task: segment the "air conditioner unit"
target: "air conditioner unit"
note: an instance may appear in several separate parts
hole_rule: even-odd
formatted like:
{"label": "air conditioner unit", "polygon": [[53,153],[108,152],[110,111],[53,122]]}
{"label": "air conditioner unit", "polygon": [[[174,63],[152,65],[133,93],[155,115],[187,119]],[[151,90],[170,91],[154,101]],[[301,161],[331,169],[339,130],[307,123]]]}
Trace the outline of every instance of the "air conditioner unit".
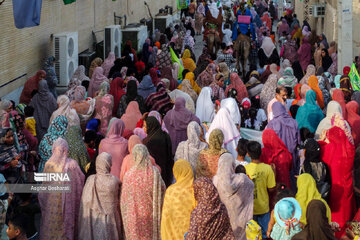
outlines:
{"label": "air conditioner unit", "polygon": [[148,38],[148,33],[147,26],[145,25],[133,24],[129,24],[122,29],[122,39],[123,43],[126,43],[127,40],[130,40],[132,43],[133,48],[137,51],[141,51],[146,39]]}
{"label": "air conditioner unit", "polygon": [[88,73],[92,60],[94,60],[96,57],[96,53],[95,51],[91,52],[88,50],[85,51],[79,54],[79,59],[78,63],[79,65],[83,65],[85,68],[85,74],[88,75]]}
{"label": "air conditioner unit", "polygon": [[308,8],[309,14],[311,16],[313,16],[313,6],[311,6]]}
{"label": "air conditioner unit", "polygon": [[78,32],[63,32],[65,33],[54,34],[54,55],[56,59],[55,66],[55,70],[58,78],[58,82],[57,87],[60,88],[67,88],[70,80],[75,70],[78,66]]}
{"label": "air conditioner unit", "polygon": [[121,57],[121,49],[122,37],[121,26],[119,25],[113,25],[105,27],[104,36],[104,59],[107,57],[110,52],[114,52],[116,57],[119,58]]}
{"label": "air conditioner unit", "polygon": [[313,15],[314,17],[323,18],[325,17],[325,11],[326,7],[325,6],[327,5],[323,4],[316,4],[318,5],[313,5]]}
{"label": "air conditioner unit", "polygon": [[163,33],[170,24],[171,23],[173,22],[173,16],[171,15],[160,15],[155,17],[155,29],[157,29],[161,32]]}

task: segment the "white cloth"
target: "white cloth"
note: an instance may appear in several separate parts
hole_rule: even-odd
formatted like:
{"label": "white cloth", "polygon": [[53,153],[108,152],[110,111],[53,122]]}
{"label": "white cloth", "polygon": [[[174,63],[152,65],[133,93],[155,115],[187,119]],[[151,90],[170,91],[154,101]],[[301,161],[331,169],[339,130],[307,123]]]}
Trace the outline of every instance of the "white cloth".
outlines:
{"label": "white cloth", "polygon": [[209,138],[211,133],[214,129],[219,129],[223,132],[224,136],[224,141],[223,145],[225,149],[229,151],[233,156],[236,160],[237,158],[237,152],[236,150],[238,142],[240,138],[240,133],[235,124],[231,118],[229,111],[225,108],[221,108],[216,115],[210,127],[208,132],[206,134],[206,141],[209,142]]}
{"label": "white cloth", "polygon": [[272,55],[274,49],[276,48],[271,38],[269,37],[264,37],[262,43],[261,47],[263,50],[265,54],[268,58]]}
{"label": "white cloth", "polygon": [[223,43],[228,44],[230,41],[232,44],[232,31],[230,29],[226,29],[224,30],[223,31],[223,35],[224,33],[223,39]]}
{"label": "white cloth", "polygon": [[215,2],[211,3],[209,6],[209,10],[213,18],[217,19],[219,14],[219,10],[217,6],[217,3]]}
{"label": "white cloth", "polygon": [[196,103],[196,115],[200,120],[202,122],[212,122],[214,118],[215,112],[214,104],[213,103],[211,99],[212,91],[210,87],[204,87],[201,91]]}
{"label": "white cloth", "polygon": [[225,108],[229,111],[231,118],[235,124],[241,125],[241,117],[240,113],[236,100],[233,98],[226,98],[221,101],[221,108]]}

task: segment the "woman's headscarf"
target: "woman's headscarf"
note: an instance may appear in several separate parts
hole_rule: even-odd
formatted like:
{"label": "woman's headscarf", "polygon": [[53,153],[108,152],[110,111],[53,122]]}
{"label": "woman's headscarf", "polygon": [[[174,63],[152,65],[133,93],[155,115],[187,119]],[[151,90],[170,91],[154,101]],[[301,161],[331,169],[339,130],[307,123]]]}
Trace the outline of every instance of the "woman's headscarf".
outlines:
{"label": "woman's headscarf", "polygon": [[268,105],[271,100],[274,99],[276,92],[277,85],[278,81],[278,79],[277,75],[273,74],[271,74],[268,78],[268,79],[265,83],[263,88],[260,94],[260,98],[261,108],[265,110],[268,108]]}
{"label": "woman's headscarf", "polygon": [[101,66],[103,62],[104,61],[100,58],[98,57],[94,59],[91,63],[89,70],[89,77],[91,80],[93,73],[97,67],[101,67]]}
{"label": "woman's headscarf", "polygon": [[268,59],[272,54],[273,52],[276,48],[271,38],[269,37],[264,37],[262,43],[261,47],[259,48],[263,49],[264,53]]}
{"label": "woman's headscarf", "polygon": [[[109,227],[108,237],[116,239],[121,238],[121,220],[119,204],[120,197],[118,193],[120,190],[120,183],[117,177],[113,176],[110,172],[112,164],[112,158],[110,154],[106,153],[100,153],[96,159],[96,174],[88,178],[83,190],[81,203],[83,211],[80,223],[84,224],[79,226],[80,230],[79,239],[90,239],[93,235],[97,229],[99,234],[103,231],[103,228]],[[100,223],[96,222],[100,217],[105,220]],[[94,231],[94,233],[89,233],[90,229]],[[106,226],[106,224],[111,224],[111,226]],[[88,238],[84,238],[84,236],[90,236]],[[86,215],[87,212],[90,216]]]}
{"label": "woman's headscarf", "polygon": [[206,122],[211,123],[213,119],[215,114],[215,110],[214,105],[211,98],[211,88],[209,87],[204,87],[201,91],[201,92],[197,100],[196,105],[198,106],[196,109],[196,115],[200,120],[201,124],[203,122]]}
{"label": "woman's headscarf", "polygon": [[132,153],[134,157],[134,161],[135,165],[124,175],[121,192],[120,205],[126,239],[135,239],[141,236],[145,239],[160,239],[161,209],[165,188],[164,183],[158,170],[152,166],[149,152],[144,144],[137,144],[133,149]]}
{"label": "woman's headscarf", "polygon": [[320,139],[320,136],[325,134],[323,132],[331,128],[332,127],[331,122],[332,117],[336,114],[338,114],[342,115],[342,109],[339,103],[335,101],[330,101],[327,107],[327,111],[326,116],[320,123],[317,128],[315,135],[315,139]]}
{"label": "woman's headscarf", "polygon": [[262,136],[262,142],[264,146],[260,159],[261,162],[271,165],[275,165],[276,182],[286,184],[287,188],[291,188],[290,177],[290,171],[292,167],[292,159],[293,159],[291,154],[284,143],[272,129],[264,129]]}
{"label": "woman's headscarf", "polygon": [[297,146],[300,141],[298,126],[297,122],[290,116],[285,107],[282,103],[281,103],[277,101],[272,105],[272,110],[274,118],[268,123],[267,128],[269,129],[273,129],[279,137],[285,144],[290,152],[293,154],[296,149]]}
{"label": "woman's headscarf", "polygon": [[195,44],[194,39],[191,35],[191,30],[187,30],[183,41],[183,49],[182,49],[183,51],[186,46],[190,47],[191,51],[194,51],[194,46]]}
{"label": "woman's headscarf", "polygon": [[157,53],[159,48],[155,46],[154,45],[153,50],[150,56],[149,55],[148,63],[150,63],[154,65],[152,66],[156,66]]}
{"label": "woman's headscarf", "polygon": [[149,71],[149,75],[151,78],[153,85],[155,86],[159,83],[160,79],[159,79],[157,71],[155,68],[151,68]]}
{"label": "woman's headscarf", "polygon": [[300,221],[302,223],[306,225],[307,223],[307,209],[308,205],[312,200],[317,199],[315,200],[320,200],[326,205],[326,209],[325,214],[328,218],[330,224],[331,220],[331,211],[325,200],[321,198],[321,195],[318,190],[314,179],[311,175],[307,173],[302,173],[297,179],[297,193],[295,197],[296,199],[299,203],[301,207],[302,211],[302,215]]}
{"label": "woman's headscarf", "polygon": [[50,119],[50,123],[58,116],[62,115],[66,117],[67,118],[69,127],[72,126],[80,126],[80,120],[76,110],[71,107],[69,98],[65,95],[60,95],[57,100],[58,108],[52,115]]}
{"label": "woman's headscarf", "polygon": [[[57,108],[57,104],[56,100],[52,94],[50,93],[46,80],[42,80],[39,82],[38,89],[38,93],[31,99],[30,106],[31,106],[35,109],[34,113],[34,117],[36,121],[37,130],[37,134],[39,134],[39,129],[47,129],[49,125],[49,120],[52,114]],[[40,137],[42,136],[37,136]]]}
{"label": "woman's headscarf", "polygon": [[304,26],[302,30],[302,35],[307,38],[309,38],[311,34],[311,32],[308,28],[308,26]]}
{"label": "woman's headscarf", "polygon": [[296,117],[299,129],[303,128],[307,128],[310,132],[315,133],[316,130],[319,124],[324,117],[323,113],[321,109],[316,103],[316,94],[313,90],[309,90],[306,95],[306,103],[298,109],[298,111]]}
{"label": "woman's headscarf", "polygon": [[286,68],[291,67],[291,63],[288,59],[284,59],[282,63],[280,64],[280,68],[279,73],[282,77],[284,74],[284,72]]}
{"label": "woman's headscarf", "polygon": [[226,207],[230,220],[231,225],[236,239],[245,239],[246,237],[245,229],[248,221],[252,220],[253,212],[253,198],[254,184],[245,174],[235,174],[235,166],[234,159],[231,154],[225,153],[220,156],[217,173],[213,178],[213,182],[220,196],[221,201],[223,202]]}
{"label": "woman's headscarf", "polygon": [[87,149],[84,143],[82,135],[82,131],[80,127],[81,126],[71,126],[66,133],[64,137],[64,138],[67,142],[69,146],[69,148],[68,157],[75,160],[78,164],[84,173],[85,171],[86,165],[90,162],[89,153],[88,155]]}
{"label": "woman's headscarf", "polygon": [[199,154],[203,149],[207,148],[207,144],[200,141],[201,129],[200,125],[196,122],[192,120],[187,127],[187,140],[182,142],[179,144],[175,154],[175,160],[184,159],[190,163],[193,170],[195,170]]}
{"label": "woman's headscarf", "polygon": [[147,75],[146,76],[145,75],[137,88],[137,93],[144,98],[144,100],[152,93],[156,92],[156,90],[154,84],[153,84],[151,76]]}
{"label": "woman's headscarf", "polygon": [[164,66],[161,70],[161,74],[162,80],[164,79],[168,79],[170,84],[169,86],[169,90],[172,91],[177,88],[178,84],[177,77],[175,78],[173,77],[172,68],[169,66],[165,67]]}
{"label": "woman's headscarf", "polygon": [[301,79],[300,83],[303,84],[309,84],[309,80],[310,76],[315,75],[316,73],[316,69],[314,65],[310,64],[311,65],[307,65],[309,66],[307,67],[305,76]]}
{"label": "woman's headscarf", "polygon": [[180,159],[175,162],[173,169],[174,177],[176,182],[169,187],[166,191],[162,210],[161,225],[161,239],[183,239],[185,233],[189,230],[191,213],[196,206],[196,201],[194,195],[194,190],[193,185],[194,177],[193,172],[191,166],[187,160]]}
{"label": "woman's headscarf", "polygon": [[223,74],[225,80],[229,79],[230,75],[230,71],[229,68],[225,62],[221,62],[223,63],[219,63],[218,66],[221,73],[222,74]]}
{"label": "woman's headscarf", "polygon": [[110,89],[110,85],[109,82],[105,81],[101,83],[99,89],[99,91],[97,97],[102,97],[109,93]]}
{"label": "woman's headscarf", "polygon": [[41,172],[43,171],[46,161],[50,158],[52,154],[53,144],[58,138],[64,138],[68,125],[68,121],[66,117],[62,115],[60,115],[55,118],[51,123],[48,129],[48,131],[44,136],[39,145],[39,154],[41,159],[39,164],[38,171]]}
{"label": "woman's headscarf", "polygon": [[37,73],[26,81],[20,97],[20,103],[29,104],[31,100],[32,96],[31,95],[34,90],[38,90],[39,84],[39,82],[44,79],[45,79],[46,75],[46,72],[43,70],[39,70]]}
{"label": "woman's headscarf", "polygon": [[294,88],[295,99],[292,103],[292,105],[304,105],[299,103],[302,99],[301,92],[301,90],[302,84],[296,84]]}
{"label": "woman's headscarf", "polygon": [[327,39],[324,33],[321,34],[321,35],[323,39],[322,40],[320,43],[324,45],[325,49],[328,49],[329,47],[329,43],[328,45]]}
{"label": "woman's headscarf", "polygon": [[184,69],[186,69],[190,71],[191,72],[192,72],[196,69],[196,65],[194,61],[191,57],[191,53],[189,49],[185,49],[184,54],[183,52],[183,57],[181,59],[183,63]]}
{"label": "woman's headscarf", "polygon": [[329,91],[327,87],[329,84],[329,80],[322,76],[317,76],[318,80],[318,85],[322,93],[324,101],[324,104],[326,107],[330,100],[331,102],[331,97]]}
{"label": "woman's headscarf", "polygon": [[108,56],[104,61],[102,65],[102,67],[104,71],[104,73],[103,73],[105,77],[110,77],[112,76],[108,76],[111,69],[114,65],[114,62],[116,58],[115,59],[115,55],[114,52],[109,52]]}
{"label": "woman's headscarf", "polygon": [[241,125],[241,117],[238,105],[235,99],[230,97],[230,98],[223,99],[221,102],[221,108],[223,108],[227,109],[230,115],[233,122],[239,126]]}
{"label": "woman's headscarf", "polygon": [[137,122],[141,119],[142,115],[139,109],[139,107],[138,102],[134,101],[132,101],[127,105],[126,112],[122,115],[121,119],[124,123],[125,124],[125,128],[132,131],[136,128]]}
{"label": "woman's headscarf", "polygon": [[85,74],[85,67],[83,65],[79,65],[78,67],[72,76],[72,77],[69,83],[68,88],[71,89],[77,86],[80,86],[83,81],[90,81],[89,76],[88,78]]}
{"label": "woman's headscarf", "polygon": [[330,57],[327,49],[323,49],[321,50],[325,52],[325,56],[322,56],[322,66],[324,71],[327,72],[329,68],[333,62],[331,57]]}
{"label": "woman's headscarf", "polygon": [[206,134],[206,138],[207,142],[209,142],[209,138],[212,131],[216,129],[220,129],[223,133],[224,137],[224,148],[226,149],[233,154],[234,158],[238,157],[237,156],[237,153],[235,149],[236,149],[238,140],[240,139],[240,133],[232,119],[230,115],[228,110],[224,108],[221,108],[216,115],[207,133]]}
{"label": "woman's headscarf", "polygon": [[149,57],[151,53],[149,49],[150,46],[148,42],[146,42],[143,44],[142,53],[142,59],[145,64],[147,64],[149,59]]}
{"label": "woman's headscarf", "polygon": [[283,34],[283,32],[287,32],[285,33],[288,34],[290,30],[289,26],[285,18],[284,19],[283,17],[282,22],[278,30],[279,37],[280,36],[284,35]]}
{"label": "woman's headscarf", "polygon": [[185,93],[186,93],[191,97],[194,102],[196,102],[198,97],[198,96],[194,89],[192,88],[190,80],[186,79],[184,79],[181,84],[180,84],[178,88]]}
{"label": "woman's headscarf", "polygon": [[207,66],[207,67],[198,77],[196,81],[199,86],[199,87],[203,88],[208,86],[215,80],[214,75],[216,72],[216,68],[215,64],[212,63]]}
{"label": "woman's headscarf", "polygon": [[192,240],[196,239],[201,240],[230,239],[234,239],[233,231],[232,231],[229,217],[225,206],[221,201],[217,190],[209,178],[200,177],[195,180],[193,185],[195,197],[197,204],[196,208],[192,211],[190,221],[190,225],[188,233],[185,237],[186,240]]}
{"label": "woman's headscarf", "polygon": [[179,73],[180,67],[179,63],[175,62],[174,62],[172,66],[172,74],[174,80],[175,78],[176,82],[179,78]]}
{"label": "woman's headscarf", "polygon": [[318,80],[316,76],[312,75],[309,79],[309,85],[312,90],[316,93],[317,99],[316,97],[317,102],[319,105],[322,110],[325,107],[324,102],[323,95],[321,90],[318,85]]}
{"label": "woman's headscarf", "polygon": [[91,97],[95,97],[96,92],[98,91],[102,82],[107,81],[107,82],[109,81],[107,77],[104,75],[104,71],[102,67],[96,67],[94,71],[89,85],[88,92],[88,96]]}
{"label": "woman's headscarf", "polygon": [[57,97],[55,89],[58,82],[58,78],[57,78],[54,64],[56,59],[55,58],[54,56],[51,56],[47,58],[44,64],[43,69],[46,73],[46,75],[45,79],[47,82],[48,86],[54,97]]}
{"label": "woman's headscarf", "polygon": [[228,91],[232,89],[233,88],[237,90],[237,98],[238,102],[242,102],[243,99],[248,97],[248,93],[246,87],[243,82],[240,78],[238,74],[234,72],[235,73],[231,73],[230,78],[231,84],[226,88],[225,92],[225,96],[229,95],[228,94]]}
{"label": "woman's headscarf", "polygon": [[299,233],[293,236],[291,240],[336,240],[335,235],[334,237],[334,232],[329,224],[327,216],[327,209],[326,205],[323,201],[315,199],[315,200],[310,201],[306,209],[306,216],[305,212],[301,212],[304,217],[305,215],[307,220],[307,224],[303,230]]}
{"label": "woman's headscarf", "polygon": [[284,73],[282,77],[278,80],[278,85],[281,86],[285,87],[289,87],[293,88],[297,83],[297,79],[294,75],[293,70],[291,67],[287,67],[284,71]]}
{"label": "woman's headscarf", "polygon": [[347,119],[347,117],[346,104],[344,95],[343,91],[342,91],[339,89],[335,89],[333,92],[332,99],[340,104],[340,105],[342,109],[342,115],[344,119]]}
{"label": "woman's headscarf", "polygon": [[114,101],[113,116],[116,115],[116,114],[119,104],[121,97],[127,93],[124,90],[124,81],[122,78],[118,77],[113,80],[112,81],[110,85],[110,91],[109,93],[114,97]]}

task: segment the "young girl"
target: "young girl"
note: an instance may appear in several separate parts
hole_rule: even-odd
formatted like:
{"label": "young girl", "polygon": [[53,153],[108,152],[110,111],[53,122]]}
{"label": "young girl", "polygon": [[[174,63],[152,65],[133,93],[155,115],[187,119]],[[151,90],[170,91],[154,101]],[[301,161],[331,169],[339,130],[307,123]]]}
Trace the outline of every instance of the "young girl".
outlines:
{"label": "young girl", "polygon": [[301,209],[300,205],[293,196],[292,192],[284,185],[280,185],[276,199],[277,201],[275,207],[271,212],[271,217],[268,225],[267,236],[275,240],[291,240],[292,236],[301,231],[300,225]]}

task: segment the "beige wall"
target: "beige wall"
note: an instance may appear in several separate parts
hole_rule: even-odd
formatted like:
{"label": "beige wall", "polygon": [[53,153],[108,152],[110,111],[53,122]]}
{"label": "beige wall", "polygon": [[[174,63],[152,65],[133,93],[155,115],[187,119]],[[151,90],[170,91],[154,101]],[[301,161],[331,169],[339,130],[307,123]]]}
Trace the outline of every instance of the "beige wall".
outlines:
{"label": "beige wall", "polygon": [[[42,0],[41,22],[39,26],[30,28],[20,29],[15,28],[14,23],[12,5],[12,1],[6,0],[0,7],[0,20],[1,24],[0,31],[0,85],[8,82],[24,74],[28,75],[0,89],[0,97],[5,95],[23,85],[27,78],[31,76],[41,67],[43,59],[52,54],[52,43],[51,34],[54,34],[67,31],[78,31],[79,35],[79,53],[89,48],[92,49],[92,30],[101,30],[108,25],[114,24],[114,20],[113,15],[115,11],[118,16],[126,14],[128,23],[137,22],[143,18],[149,18],[148,12],[144,4],[144,0],[78,0],[74,3],[69,5],[64,5],[62,0]],[[151,13],[155,16],[159,9],[167,5],[176,7],[176,0],[146,0],[150,7]],[[96,35],[99,42],[102,40],[104,34],[100,33]]]}
{"label": "beige wall", "polygon": [[[329,44],[332,40],[338,42],[337,38],[338,34],[337,4],[337,0],[326,0],[326,15],[325,18],[317,18],[311,17],[309,22],[312,28],[314,28],[317,30],[317,34],[324,32],[327,37]],[[360,28],[358,27],[360,24],[360,0],[353,0],[353,50],[354,56],[360,55]],[[295,6],[295,12],[297,13],[299,21],[302,23],[303,17],[303,6],[304,2],[296,1]],[[325,2],[324,0],[310,0],[310,6],[318,2]]]}

